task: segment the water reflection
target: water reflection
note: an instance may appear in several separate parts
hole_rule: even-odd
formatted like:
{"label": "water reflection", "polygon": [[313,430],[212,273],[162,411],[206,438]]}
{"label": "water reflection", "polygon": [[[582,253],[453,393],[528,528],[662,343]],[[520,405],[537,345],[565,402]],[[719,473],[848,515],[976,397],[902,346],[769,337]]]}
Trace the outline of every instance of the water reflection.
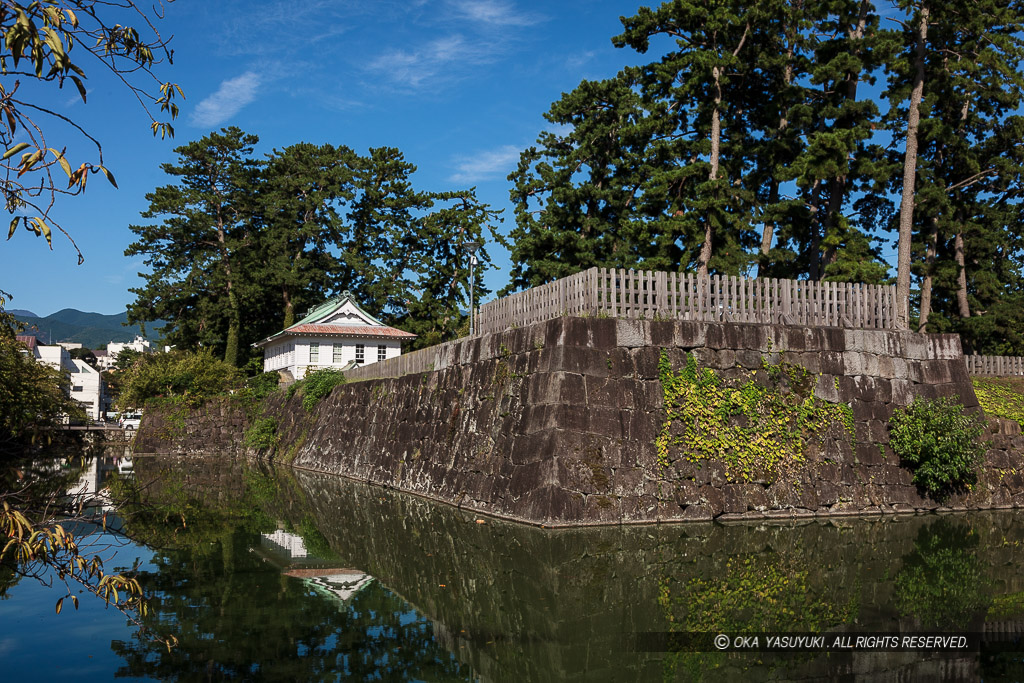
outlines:
{"label": "water reflection", "polygon": [[[134,465],[139,480],[160,482],[147,488],[147,499],[165,511],[179,510],[189,524],[171,536],[156,521],[137,518],[128,525],[168,547],[154,556],[159,569],[146,579],[155,596],[153,620],[177,627],[181,646],[169,655],[136,638],[113,645],[126,662],[123,675],[163,678],[361,678],[494,681],[803,679],[977,680],[1019,676],[1024,624],[1024,530],[1015,511],[880,519],[817,520],[798,524],[700,525],[550,530],[478,519],[452,508],[323,475],[223,459],[139,458]],[[642,652],[629,647],[634,634],[745,631],[849,633],[937,630],[987,632],[990,644],[980,653],[837,652],[820,653]]]}

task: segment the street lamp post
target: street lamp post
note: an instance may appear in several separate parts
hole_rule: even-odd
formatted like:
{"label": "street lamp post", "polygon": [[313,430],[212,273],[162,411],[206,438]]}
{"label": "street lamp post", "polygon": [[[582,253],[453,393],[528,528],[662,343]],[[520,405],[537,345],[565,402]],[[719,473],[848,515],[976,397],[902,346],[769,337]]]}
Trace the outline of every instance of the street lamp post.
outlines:
{"label": "street lamp post", "polygon": [[469,291],[470,293],[469,301],[470,309],[470,326],[469,337],[475,336],[474,287],[474,267],[477,262],[476,252],[482,246],[480,242],[468,241],[461,244],[461,247],[466,250],[469,255],[470,263]]}

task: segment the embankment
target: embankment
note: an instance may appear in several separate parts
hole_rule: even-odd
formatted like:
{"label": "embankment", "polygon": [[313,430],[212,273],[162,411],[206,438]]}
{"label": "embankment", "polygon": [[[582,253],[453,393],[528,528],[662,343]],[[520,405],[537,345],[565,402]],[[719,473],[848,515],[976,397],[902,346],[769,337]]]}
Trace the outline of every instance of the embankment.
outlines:
{"label": "embankment", "polygon": [[[263,415],[276,420],[278,447],[255,454],[274,460],[394,488],[486,514],[543,525],[575,525],[736,518],[905,512],[936,509],[941,504],[920,494],[888,445],[887,421],[893,409],[918,397],[955,396],[970,409],[978,406],[956,336],[748,324],[628,320],[566,317],[448,345],[435,370],[401,377],[369,380],[341,386],[308,413],[297,396],[273,395]],[[246,417],[228,401],[183,414],[148,414],[134,445],[136,452],[243,453]],[[981,509],[1024,506],[1024,441],[1015,422],[992,420],[989,449],[974,487],[944,500],[946,507]]]}

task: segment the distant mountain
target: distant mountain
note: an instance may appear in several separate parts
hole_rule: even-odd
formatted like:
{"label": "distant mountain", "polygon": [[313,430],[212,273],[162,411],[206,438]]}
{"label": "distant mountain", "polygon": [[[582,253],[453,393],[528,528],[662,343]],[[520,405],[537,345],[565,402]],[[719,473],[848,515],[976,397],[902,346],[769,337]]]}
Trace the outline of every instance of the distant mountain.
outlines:
{"label": "distant mountain", "polygon": [[[84,312],[74,309],[64,309],[44,317],[31,316],[29,311],[11,311],[20,322],[25,323],[26,327],[24,334],[33,334],[44,343],[77,342],[92,350],[111,342],[131,342],[136,335],[142,334],[139,325],[126,326],[128,313],[109,315]],[[164,323],[160,321],[146,325],[146,336],[153,341],[160,338],[159,330]]]}
{"label": "distant mountain", "polygon": [[19,318],[19,319],[26,316],[29,317],[38,317],[36,313],[23,309],[5,309],[5,312],[13,315]]}

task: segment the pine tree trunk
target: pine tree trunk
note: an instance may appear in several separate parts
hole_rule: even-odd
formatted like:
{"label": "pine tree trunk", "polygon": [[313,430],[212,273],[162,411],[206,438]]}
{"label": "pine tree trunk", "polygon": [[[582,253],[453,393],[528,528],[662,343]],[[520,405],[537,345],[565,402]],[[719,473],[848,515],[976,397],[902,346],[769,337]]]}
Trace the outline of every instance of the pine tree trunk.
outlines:
{"label": "pine tree trunk", "polygon": [[[774,237],[774,223],[769,221],[764,222],[761,240],[760,252],[763,257],[767,257]],[[779,194],[779,181],[773,177],[770,186],[768,204],[774,204],[778,202]]]}
{"label": "pine tree trunk", "polygon": [[282,295],[284,302],[284,321],[282,329],[286,329],[292,326],[295,322],[294,307],[288,288],[283,288]]}
{"label": "pine tree trunk", "polygon": [[930,229],[927,239],[926,264],[921,286],[920,314],[917,333],[925,333],[931,311],[933,276],[933,271],[937,248],[938,230],[938,218],[934,215],[929,222]]}
{"label": "pine tree trunk", "polygon": [[[715,181],[718,177],[720,158],[720,139],[721,133],[720,110],[721,102],[720,69],[716,65],[713,69],[716,92],[712,113],[710,143],[710,162],[709,181]],[[704,240],[701,249],[698,262],[698,277],[707,278],[709,273],[709,263],[712,252],[712,240],[713,234],[711,216],[706,216]]]}
{"label": "pine tree trunk", "polygon": [[918,151],[918,142],[917,138],[920,115],[919,109],[923,98],[924,83],[925,49],[927,39],[929,10],[927,5],[921,5],[920,12],[915,61],[915,77],[908,110],[906,142],[900,214],[897,265],[897,281],[896,300],[901,308],[897,315],[897,324],[904,328],[909,327],[910,270],[911,260],[911,245],[914,214],[916,170]]}
{"label": "pine tree trunk", "polygon": [[955,238],[955,260],[958,270],[958,278],[957,299],[960,318],[969,318],[971,315],[967,293],[967,282],[965,264],[964,243],[963,239],[962,228],[958,228]]}
{"label": "pine tree trunk", "polygon": [[815,180],[810,205],[811,218],[810,223],[809,259],[808,276],[811,281],[819,281],[821,276],[821,255],[820,251],[821,233],[820,205],[821,199],[821,180]]}
{"label": "pine tree trunk", "polygon": [[[765,221],[762,232],[760,252],[763,257],[767,257],[774,237],[775,227],[774,222]],[[787,59],[784,74],[784,82],[787,87],[792,83],[793,75],[793,66],[794,44],[792,35],[787,35]],[[779,183],[773,172],[769,193],[768,204],[773,205],[778,202],[779,194]],[[781,135],[788,126],[787,112],[784,108],[780,118],[776,134]],[[797,9],[802,9],[803,3],[799,1],[796,5]]]}

